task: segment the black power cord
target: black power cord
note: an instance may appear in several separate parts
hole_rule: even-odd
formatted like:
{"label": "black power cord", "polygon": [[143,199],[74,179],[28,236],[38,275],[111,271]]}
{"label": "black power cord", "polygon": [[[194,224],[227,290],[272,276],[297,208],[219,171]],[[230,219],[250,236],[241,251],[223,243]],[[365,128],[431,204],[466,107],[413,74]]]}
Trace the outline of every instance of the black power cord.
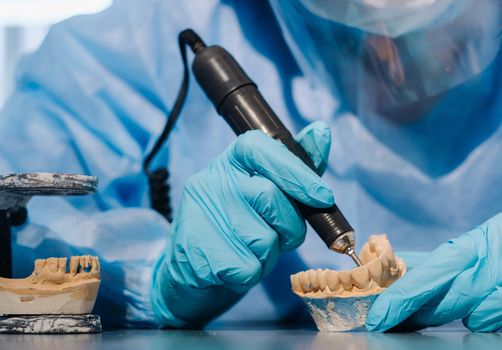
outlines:
{"label": "black power cord", "polygon": [[178,37],[178,42],[183,64],[184,70],[182,83],[173,107],[167,119],[166,123],[162,132],[155,143],[154,146],[143,162],[143,169],[148,178],[151,207],[163,216],[170,222],[172,221],[172,208],[169,195],[170,187],[168,183],[169,173],[167,167],[163,167],[150,171],[150,164],[168,138],[181,112],[187,94],[189,83],[189,70],[186,49],[187,44],[195,53],[206,47],[205,43],[201,39],[193,30],[188,29],[181,32]]}

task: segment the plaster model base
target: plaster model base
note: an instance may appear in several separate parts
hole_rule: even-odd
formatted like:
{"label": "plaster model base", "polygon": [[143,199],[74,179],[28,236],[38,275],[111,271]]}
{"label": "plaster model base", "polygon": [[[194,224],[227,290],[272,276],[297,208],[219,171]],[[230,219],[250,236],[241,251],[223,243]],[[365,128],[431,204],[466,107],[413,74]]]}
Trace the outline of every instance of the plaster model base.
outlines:
{"label": "plaster model base", "polygon": [[71,257],[69,271],[67,271],[67,258],[53,258],[36,260],[34,272],[29,277],[22,279],[12,279],[0,278],[0,333],[78,333],[96,331],[101,327],[99,316],[87,315],[92,312],[97,296],[100,283],[100,269],[98,257],[88,256]]}
{"label": "plaster model base", "polygon": [[94,333],[100,333],[102,329],[100,317],[96,315],[85,314],[87,315],[22,315],[0,316],[0,334],[71,334]]}
{"label": "plaster model base", "polygon": [[304,300],[317,326],[320,331],[339,331],[356,330],[364,326],[368,312],[377,297],[383,290],[405,274],[406,267],[402,259],[394,255],[390,243],[385,235],[372,235],[363,247],[359,256],[364,265],[353,269],[344,271],[322,270],[308,270],[291,276],[292,290]]}

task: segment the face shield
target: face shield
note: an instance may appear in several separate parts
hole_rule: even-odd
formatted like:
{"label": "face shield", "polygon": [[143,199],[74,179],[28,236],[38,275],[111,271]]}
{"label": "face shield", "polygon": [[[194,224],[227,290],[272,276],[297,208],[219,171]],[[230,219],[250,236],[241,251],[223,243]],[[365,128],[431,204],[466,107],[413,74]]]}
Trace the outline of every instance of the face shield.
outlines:
{"label": "face shield", "polygon": [[498,0],[293,0],[289,1],[269,0],[272,6],[294,55],[305,73],[326,85],[339,97],[344,107],[358,115],[380,114],[392,117],[393,113],[407,114],[412,121],[423,106],[428,105],[443,93],[460,85],[483,72],[494,59],[500,49],[502,25],[502,1]]}

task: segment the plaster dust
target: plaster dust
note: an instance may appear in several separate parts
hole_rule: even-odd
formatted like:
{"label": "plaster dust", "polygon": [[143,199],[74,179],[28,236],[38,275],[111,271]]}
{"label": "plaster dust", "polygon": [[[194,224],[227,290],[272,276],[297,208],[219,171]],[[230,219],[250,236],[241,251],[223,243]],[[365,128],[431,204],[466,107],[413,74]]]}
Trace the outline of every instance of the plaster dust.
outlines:
{"label": "plaster dust", "polygon": [[67,258],[59,258],[39,259],[35,261],[34,272],[29,277],[22,279],[12,279],[0,278],[0,314],[10,315],[21,314],[25,315],[44,314],[84,314],[92,312],[100,284],[100,267],[98,258],[90,256],[75,256],[70,259],[69,271],[67,271]]}
{"label": "plaster dust", "polygon": [[365,296],[379,293],[406,273],[406,267],[402,259],[394,255],[391,244],[388,240],[386,235],[372,235],[364,245],[359,256],[364,265],[351,270],[337,271],[325,269],[311,270],[300,272],[291,276],[292,291],[301,297],[316,298]]}

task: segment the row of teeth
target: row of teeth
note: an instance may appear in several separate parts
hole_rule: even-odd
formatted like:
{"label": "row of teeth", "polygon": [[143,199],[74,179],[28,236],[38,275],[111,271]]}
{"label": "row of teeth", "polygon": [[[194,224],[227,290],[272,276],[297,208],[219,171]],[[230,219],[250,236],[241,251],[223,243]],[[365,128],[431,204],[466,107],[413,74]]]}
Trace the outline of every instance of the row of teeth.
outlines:
{"label": "row of teeth", "polygon": [[374,288],[383,288],[387,287],[400,277],[405,271],[404,262],[399,258],[394,256],[390,244],[385,236],[372,236],[362,249],[360,257],[365,264],[352,270],[340,271],[335,271],[326,269],[310,270],[291,275],[292,290],[300,294],[320,292],[336,294],[345,291],[351,292],[368,290]]}
{"label": "row of teeth", "polygon": [[75,275],[81,273],[99,273],[100,269],[99,258],[94,256],[90,256],[74,256],[70,258],[69,270],[67,270],[67,258],[57,258],[39,259],[35,260],[35,266],[34,271],[35,275],[39,275],[43,273],[56,274],[66,274],[67,272],[71,275]]}

